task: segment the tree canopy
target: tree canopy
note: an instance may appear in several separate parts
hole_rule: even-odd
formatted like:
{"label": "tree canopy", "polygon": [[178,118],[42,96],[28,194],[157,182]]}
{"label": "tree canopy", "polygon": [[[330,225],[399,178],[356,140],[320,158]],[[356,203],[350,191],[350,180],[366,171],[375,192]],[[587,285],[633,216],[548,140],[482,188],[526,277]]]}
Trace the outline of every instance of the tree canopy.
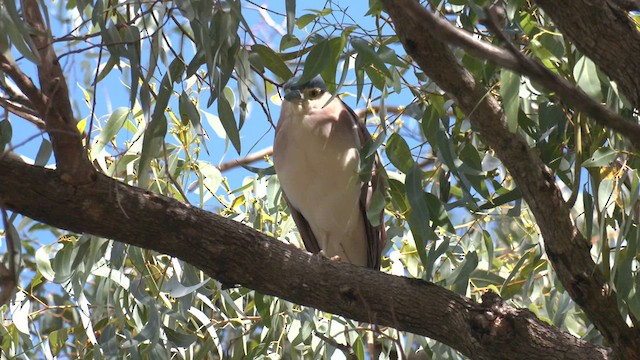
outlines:
{"label": "tree canopy", "polygon": [[[640,359],[640,204],[639,199],[640,3],[626,0],[442,1],[382,0],[359,4],[329,0],[323,3],[190,0],[170,1],[70,1],[0,0],[0,197],[3,257],[0,263],[1,358],[254,359],[367,359],[377,355],[382,359]],[[273,170],[270,147],[280,107],[279,87],[296,74],[307,80],[321,74],[329,90],[352,107],[374,136],[361,151],[362,160],[379,151],[390,181],[386,196],[374,202],[384,210],[388,240],[379,272],[305,252]]]}

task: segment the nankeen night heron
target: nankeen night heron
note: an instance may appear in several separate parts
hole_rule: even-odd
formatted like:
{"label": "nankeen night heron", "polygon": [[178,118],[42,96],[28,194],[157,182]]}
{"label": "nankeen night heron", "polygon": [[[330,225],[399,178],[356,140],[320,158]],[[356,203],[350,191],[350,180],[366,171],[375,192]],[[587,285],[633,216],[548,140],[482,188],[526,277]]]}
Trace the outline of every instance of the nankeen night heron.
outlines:
{"label": "nankeen night heron", "polygon": [[386,235],[382,217],[383,208],[379,206],[379,214],[368,214],[373,219],[377,219],[375,227],[367,215],[375,192],[384,190],[385,179],[378,155],[374,154],[374,163],[368,180],[363,181],[359,173],[362,146],[371,140],[371,135],[355,113],[338,97],[332,97],[321,77],[317,76],[308,82],[300,84],[298,78],[293,78],[284,85],[284,99],[274,141],[274,164],[285,199],[307,250],[313,253],[323,252],[328,257],[340,259],[356,265],[379,269]]}

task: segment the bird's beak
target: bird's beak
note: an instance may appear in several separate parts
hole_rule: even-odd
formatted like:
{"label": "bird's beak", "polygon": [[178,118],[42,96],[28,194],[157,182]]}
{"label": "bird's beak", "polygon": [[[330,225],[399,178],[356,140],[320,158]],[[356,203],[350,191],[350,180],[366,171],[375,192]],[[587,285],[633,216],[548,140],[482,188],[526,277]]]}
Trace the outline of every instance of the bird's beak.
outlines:
{"label": "bird's beak", "polygon": [[284,99],[288,101],[298,101],[302,100],[302,92],[299,90],[295,90],[293,89],[286,92],[285,91]]}

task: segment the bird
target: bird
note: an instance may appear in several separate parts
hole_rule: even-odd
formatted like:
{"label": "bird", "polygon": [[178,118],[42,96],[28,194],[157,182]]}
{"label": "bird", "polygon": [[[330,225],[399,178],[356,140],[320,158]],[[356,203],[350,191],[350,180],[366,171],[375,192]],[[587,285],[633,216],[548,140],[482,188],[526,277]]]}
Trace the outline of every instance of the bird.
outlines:
{"label": "bird", "polygon": [[382,252],[386,239],[382,208],[375,216],[379,221],[373,226],[367,215],[375,191],[385,192],[386,175],[376,152],[370,176],[363,182],[359,173],[362,147],[372,139],[364,123],[360,121],[355,112],[338,97],[329,92],[320,75],[300,84],[301,76],[292,78],[283,85],[284,95],[280,117],[275,131],[273,161],[283,195],[306,248],[311,253],[321,253],[330,258],[373,269],[380,270]]}

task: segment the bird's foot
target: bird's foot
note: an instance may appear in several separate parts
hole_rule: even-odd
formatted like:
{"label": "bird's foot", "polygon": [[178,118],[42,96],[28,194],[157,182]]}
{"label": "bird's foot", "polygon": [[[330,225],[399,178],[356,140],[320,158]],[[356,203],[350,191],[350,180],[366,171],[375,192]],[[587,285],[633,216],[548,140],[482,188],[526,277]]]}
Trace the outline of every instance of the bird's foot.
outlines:
{"label": "bird's foot", "polygon": [[323,257],[329,258],[330,260],[335,261],[342,261],[342,258],[338,255],[333,256],[331,257],[327,256],[327,254],[323,251],[325,250],[320,250],[319,254],[318,252],[317,254]]}

